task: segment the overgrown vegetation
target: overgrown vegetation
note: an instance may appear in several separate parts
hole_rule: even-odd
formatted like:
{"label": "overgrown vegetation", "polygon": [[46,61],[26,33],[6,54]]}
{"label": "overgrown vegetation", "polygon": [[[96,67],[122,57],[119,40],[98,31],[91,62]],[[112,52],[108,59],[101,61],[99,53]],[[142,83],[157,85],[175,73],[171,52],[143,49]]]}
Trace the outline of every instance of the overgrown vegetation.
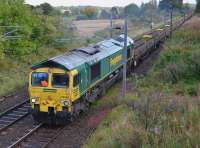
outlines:
{"label": "overgrown vegetation", "polygon": [[158,61],[147,76],[132,76],[128,81],[128,88],[126,100],[121,100],[118,93],[120,89],[116,91],[116,86],[108,92],[113,93],[109,99],[109,95],[103,99],[105,101],[100,100],[100,104],[111,103],[115,106],[104,122],[100,125],[96,131],[86,143],[85,147],[89,148],[98,147],[144,147],[142,148],[151,147],[163,147],[170,148],[185,147],[189,148],[196,147],[200,147],[200,100],[200,88],[199,84],[200,80],[200,69],[199,65],[200,61],[200,50],[199,52],[200,44],[200,18],[195,17],[192,21],[179,30],[174,33],[172,38],[164,46],[164,51],[162,51],[160,59]]}
{"label": "overgrown vegetation", "polygon": [[199,14],[200,12],[200,0],[196,0],[197,2],[196,8],[195,12]]}
{"label": "overgrown vegetation", "polygon": [[73,32],[68,29],[69,24],[62,24],[61,20],[61,16],[56,14],[53,7],[50,7],[46,4],[35,7],[24,4],[24,0],[19,0],[15,1],[11,0],[1,0],[0,3],[0,69],[0,96],[4,95],[16,89],[23,86],[27,81],[27,77],[29,68],[31,64],[55,55],[60,54],[74,47],[78,47],[86,43],[83,41],[77,42],[73,41],[59,42],[55,40],[60,38],[68,36],[73,37]]}
{"label": "overgrown vegetation", "polygon": [[[145,78],[145,80],[141,82],[140,86],[148,88],[153,88],[162,83],[163,85],[164,83],[163,88],[172,91],[177,94],[182,94],[197,95],[197,91],[198,85],[200,79],[199,62],[200,56],[199,58],[200,53],[199,49],[200,33],[198,28],[198,23],[194,23],[189,27],[185,27],[179,30],[173,35],[173,39],[166,43],[165,45],[165,49],[163,52],[159,61],[155,66],[153,70],[154,72],[151,73],[149,77]],[[153,83],[148,83],[150,80],[150,82],[155,79],[159,80]],[[184,31],[187,29],[189,31]]]}

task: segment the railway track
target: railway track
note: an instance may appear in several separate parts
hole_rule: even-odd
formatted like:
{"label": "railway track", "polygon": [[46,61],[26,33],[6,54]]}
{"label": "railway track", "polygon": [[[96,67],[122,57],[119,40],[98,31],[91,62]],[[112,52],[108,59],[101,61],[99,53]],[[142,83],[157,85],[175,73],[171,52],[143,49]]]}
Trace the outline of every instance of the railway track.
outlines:
{"label": "railway track", "polygon": [[[48,146],[51,142],[53,140],[58,136],[64,127],[53,128],[49,128],[43,124],[40,124],[32,127],[24,133],[21,134],[24,136],[19,137],[12,145],[8,146],[9,148],[20,147],[35,147],[39,148],[39,147],[43,148]],[[12,107],[0,114],[0,133],[5,132],[6,132],[9,127],[16,124],[27,116],[29,115],[29,111],[30,105],[29,100],[27,100],[23,102],[18,104],[13,107]]]}
{"label": "railway track", "polygon": [[0,115],[0,132],[4,131],[9,127],[25,117],[29,114],[29,111],[28,111],[30,107],[29,101],[27,100],[23,102],[14,106],[15,107],[10,108],[2,113]]}
{"label": "railway track", "polygon": [[48,146],[52,141],[58,137],[63,130],[64,129],[64,125],[63,127],[50,128],[47,126],[41,123],[32,129],[22,137],[18,139],[18,140],[8,147],[9,148],[16,148],[20,147],[21,148],[43,148],[48,147]]}

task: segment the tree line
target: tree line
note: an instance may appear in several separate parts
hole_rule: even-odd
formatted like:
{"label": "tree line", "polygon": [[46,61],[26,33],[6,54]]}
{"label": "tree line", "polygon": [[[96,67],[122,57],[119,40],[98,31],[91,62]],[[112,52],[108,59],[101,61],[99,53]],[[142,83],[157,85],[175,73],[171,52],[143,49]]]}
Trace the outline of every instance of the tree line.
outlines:
{"label": "tree line", "polygon": [[143,17],[149,17],[149,16],[152,12],[154,16],[155,15],[159,12],[168,12],[172,10],[178,12],[186,12],[191,10],[191,8],[189,4],[183,4],[183,0],[161,0],[158,4],[157,0],[151,0],[150,2],[146,3],[142,3],[142,5],[140,7],[134,3],[130,4],[123,8],[121,7],[106,8],[90,7],[92,6],[84,7],[73,7],[67,8],[72,10],[72,14],[76,16],[77,16],[78,21],[80,19],[109,19],[110,17],[111,11],[112,13],[113,18],[122,18],[126,15],[129,17],[134,17],[138,18]]}
{"label": "tree line", "polygon": [[40,46],[42,46],[51,44],[54,40],[59,34],[58,26],[60,22],[58,17],[54,17],[52,16],[59,15],[59,11],[55,9],[50,5],[46,3],[39,6],[34,7],[30,5],[25,4],[25,0],[1,0],[0,3],[0,57],[1,59],[6,56],[15,56],[17,57],[32,53],[37,53]]}
{"label": "tree line", "polygon": [[197,1],[196,10],[195,12],[198,13],[200,13],[200,0],[195,0]]}

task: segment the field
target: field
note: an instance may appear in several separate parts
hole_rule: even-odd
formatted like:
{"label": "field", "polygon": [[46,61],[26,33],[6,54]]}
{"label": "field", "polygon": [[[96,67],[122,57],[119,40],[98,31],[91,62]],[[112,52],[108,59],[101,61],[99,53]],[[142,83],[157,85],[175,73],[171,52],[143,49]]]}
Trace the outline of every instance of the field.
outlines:
{"label": "field", "polygon": [[[79,21],[74,21],[73,24],[76,29],[76,32],[77,36],[83,39],[88,39],[94,37],[94,36],[98,38],[99,37],[102,39],[106,37],[109,37],[110,29],[110,20],[81,20]],[[128,24],[128,32],[129,36],[134,37],[148,31],[150,28],[149,23],[142,21],[129,21]],[[113,27],[121,27],[123,28],[124,22],[124,20],[123,20],[117,19],[119,20],[113,20]],[[115,35],[123,33],[123,29],[122,30],[117,30],[113,29],[113,34]],[[155,23],[155,27],[159,26],[163,24],[163,22],[157,22],[159,23]]]}
{"label": "field", "polygon": [[[103,30],[110,27],[110,20],[82,20],[78,21],[74,21],[73,23],[77,29],[78,34],[80,37],[89,38],[93,36],[96,32]],[[118,24],[122,25],[123,24],[123,20],[114,20],[114,24]]]}

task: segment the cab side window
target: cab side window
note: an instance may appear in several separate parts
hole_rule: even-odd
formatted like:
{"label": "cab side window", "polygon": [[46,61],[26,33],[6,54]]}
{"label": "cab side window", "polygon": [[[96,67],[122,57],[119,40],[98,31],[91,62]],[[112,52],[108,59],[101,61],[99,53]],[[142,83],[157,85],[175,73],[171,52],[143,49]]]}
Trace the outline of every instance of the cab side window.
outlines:
{"label": "cab side window", "polygon": [[80,80],[80,75],[78,73],[75,77],[74,75],[73,83],[73,87],[75,87],[79,84]]}
{"label": "cab side window", "polygon": [[101,71],[101,63],[99,62],[91,66],[91,79],[92,81],[95,80],[100,77]]}
{"label": "cab side window", "polygon": [[127,53],[127,58],[129,59],[131,55],[131,51],[130,50],[132,49],[128,48]]}

